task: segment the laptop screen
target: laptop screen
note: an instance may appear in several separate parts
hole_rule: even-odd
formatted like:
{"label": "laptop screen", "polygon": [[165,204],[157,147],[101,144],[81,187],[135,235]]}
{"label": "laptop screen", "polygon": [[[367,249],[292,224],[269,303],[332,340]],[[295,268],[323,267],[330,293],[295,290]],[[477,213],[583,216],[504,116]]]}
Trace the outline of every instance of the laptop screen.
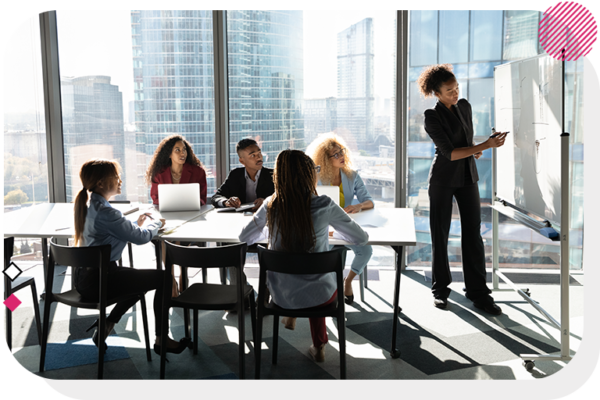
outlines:
{"label": "laptop screen", "polygon": [[199,211],[201,206],[200,197],[200,187],[199,183],[189,183],[185,184],[158,184],[159,209],[161,212],[180,211]]}

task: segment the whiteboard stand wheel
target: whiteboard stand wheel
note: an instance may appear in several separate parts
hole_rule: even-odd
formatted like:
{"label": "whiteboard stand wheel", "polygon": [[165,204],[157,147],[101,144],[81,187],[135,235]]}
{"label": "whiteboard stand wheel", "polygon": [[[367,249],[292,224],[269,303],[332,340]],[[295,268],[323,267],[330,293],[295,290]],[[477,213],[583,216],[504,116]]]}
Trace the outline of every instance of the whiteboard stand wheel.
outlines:
{"label": "whiteboard stand wheel", "polygon": [[528,372],[532,371],[535,366],[535,365],[534,361],[530,360],[523,360],[523,365]]}
{"label": "whiteboard stand wheel", "polygon": [[531,297],[531,293],[529,289],[527,288],[522,291],[529,297]]}

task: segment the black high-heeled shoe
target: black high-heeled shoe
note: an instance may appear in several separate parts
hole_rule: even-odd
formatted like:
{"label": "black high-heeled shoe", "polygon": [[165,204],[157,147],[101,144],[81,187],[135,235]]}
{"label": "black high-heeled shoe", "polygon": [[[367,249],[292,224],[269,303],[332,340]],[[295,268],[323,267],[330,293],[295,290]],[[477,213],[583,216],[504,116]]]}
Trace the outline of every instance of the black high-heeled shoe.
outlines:
{"label": "black high-heeled shoe", "polygon": [[[96,347],[98,347],[98,329],[96,329],[92,337],[92,340]],[[99,322],[99,320],[97,320],[85,331],[87,332],[94,328],[98,328]],[[104,343],[104,350],[105,354],[107,350],[107,345],[105,341]]]}
{"label": "black high-heeled shoe", "polygon": [[[190,347],[191,342],[192,343],[191,339],[186,337],[180,340],[177,347],[175,348],[171,348],[167,347],[166,349],[166,353],[170,353],[179,354],[183,352],[186,348]],[[161,355],[161,346],[158,344],[154,344],[154,352],[159,355]]]}
{"label": "black high-heeled shoe", "polygon": [[353,293],[352,295],[344,295],[344,300],[345,304],[350,305],[354,304],[353,303],[354,297]]}

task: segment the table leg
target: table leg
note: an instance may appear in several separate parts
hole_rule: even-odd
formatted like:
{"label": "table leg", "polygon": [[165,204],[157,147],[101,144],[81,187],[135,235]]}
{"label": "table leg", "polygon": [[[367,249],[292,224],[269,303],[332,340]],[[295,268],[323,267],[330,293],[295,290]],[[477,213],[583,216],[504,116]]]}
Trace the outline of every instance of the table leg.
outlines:
{"label": "table leg", "polygon": [[399,312],[401,312],[399,305],[400,277],[401,277],[403,253],[403,246],[392,246],[396,253],[396,260],[395,283],[393,305],[393,319],[392,334],[391,357],[395,359],[400,357],[400,351],[396,347],[396,343],[397,331]]}
{"label": "table leg", "polygon": [[44,283],[44,287],[41,294],[40,295],[40,300],[45,300],[45,295],[46,287],[45,287],[47,280],[47,274],[49,262],[48,239],[48,238],[43,237],[45,238],[41,238],[42,251],[43,271]]}

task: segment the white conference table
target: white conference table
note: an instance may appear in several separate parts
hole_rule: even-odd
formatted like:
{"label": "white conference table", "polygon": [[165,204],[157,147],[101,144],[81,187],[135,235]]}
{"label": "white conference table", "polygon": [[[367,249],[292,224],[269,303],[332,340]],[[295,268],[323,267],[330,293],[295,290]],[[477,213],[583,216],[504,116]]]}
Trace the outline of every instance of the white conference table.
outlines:
{"label": "white conference table", "polygon": [[[351,215],[369,234],[368,244],[392,247],[397,254],[393,306],[393,321],[391,354],[392,358],[397,358],[401,355],[396,346],[398,315],[401,310],[398,305],[399,301],[400,280],[404,246],[416,246],[416,236],[413,210],[409,208],[377,208]],[[206,242],[238,243],[240,230],[253,218],[242,213],[228,212],[217,212],[208,204],[198,212],[176,212],[162,213],[162,217],[167,220],[166,231],[153,238],[154,243],[162,240],[175,241]],[[67,239],[74,236],[73,211],[73,203],[46,203],[4,214],[3,232],[5,237],[41,238],[44,267],[45,272],[48,264],[48,246],[46,241],[50,238]],[[136,220],[140,213],[153,210],[150,204],[139,205],[140,210],[127,216],[131,220]],[[157,267],[160,268],[161,246],[156,244]],[[342,240],[331,238],[329,244],[338,245],[350,244]],[[131,205],[112,205],[123,210],[136,206],[133,202]]]}

